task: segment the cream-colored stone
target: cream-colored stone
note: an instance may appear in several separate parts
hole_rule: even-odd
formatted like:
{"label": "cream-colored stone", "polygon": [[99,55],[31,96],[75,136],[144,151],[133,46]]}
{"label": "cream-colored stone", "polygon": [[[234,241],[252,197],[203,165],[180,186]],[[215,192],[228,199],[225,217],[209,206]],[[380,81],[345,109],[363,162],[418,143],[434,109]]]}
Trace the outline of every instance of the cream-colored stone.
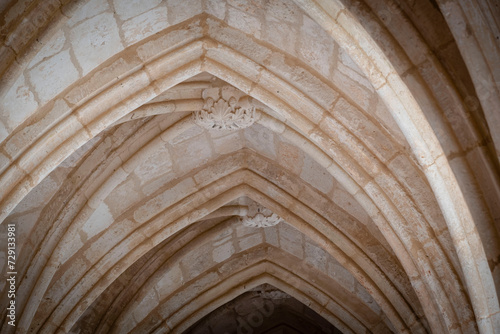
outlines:
{"label": "cream-colored stone", "polygon": [[99,14],[108,9],[109,9],[109,5],[107,1],[95,0],[91,0],[87,2],[71,3],[62,9],[63,13],[67,13],[66,7],[73,6],[77,6],[71,9],[69,14],[70,16],[67,23],[70,28],[82,21],[95,16]]}
{"label": "cream-colored stone", "polygon": [[204,4],[205,4],[206,8],[205,12],[216,17],[222,20],[224,19],[226,11],[226,2],[222,1],[214,0],[205,0]]}
{"label": "cream-colored stone", "polygon": [[[123,23],[121,28],[123,32],[125,41],[123,43],[127,46],[131,45],[152,35],[168,27],[169,26],[167,12],[167,7],[160,6],[135,17]],[[143,2],[140,3],[142,8]]]}
{"label": "cream-colored stone", "polygon": [[105,229],[113,222],[113,218],[109,210],[108,206],[103,203],[102,202],[89,218],[87,222],[83,225],[82,230],[86,235],[86,238],[89,239],[101,232]]}
{"label": "cream-colored stone", "polygon": [[30,68],[37,64],[41,61],[46,59],[58,53],[63,49],[66,39],[63,31],[61,30],[56,33],[46,45],[41,49],[31,61],[27,67]]}
{"label": "cream-colored stone", "polygon": [[330,36],[327,35],[321,27],[307,16],[303,15],[303,25],[300,31],[300,38],[298,44],[298,53],[301,58],[312,65],[325,77],[329,77],[332,66],[333,67],[335,60],[335,56],[334,52],[336,51],[335,44]]}
{"label": "cream-colored stone", "polygon": [[286,142],[280,142],[278,148],[278,160],[281,165],[296,174],[300,173],[302,169],[304,161],[304,156],[299,148]]}
{"label": "cream-colored stone", "polygon": [[167,272],[163,274],[160,280],[155,284],[155,289],[158,294],[160,300],[162,300],[176,289],[178,284],[182,284],[183,280],[181,270],[178,264],[169,268]]}
{"label": "cream-colored stone", "polygon": [[137,175],[141,182],[143,184],[154,178],[170,172],[172,169],[172,160],[168,149],[166,145],[160,145],[162,146],[155,150],[149,156],[138,165],[134,171],[135,175]]}
{"label": "cream-colored stone", "polygon": [[57,181],[52,177],[49,176],[29,193],[27,197],[17,205],[16,212],[22,212],[31,210],[36,208],[45,203],[49,199],[50,199],[57,189],[59,185]]}
{"label": "cream-colored stone", "polygon": [[214,262],[219,263],[224,261],[228,259],[235,251],[233,244],[230,242],[228,242],[224,244],[220,246],[219,246],[213,250],[213,254],[212,254]]}
{"label": "cream-colored stone", "polygon": [[331,191],[333,187],[333,183],[332,176],[324,169],[308,156],[305,156],[301,174],[300,175],[301,178],[312,185],[314,187],[326,194],[327,194]]}
{"label": "cream-colored stone", "polygon": [[134,213],[134,217],[137,221],[141,223],[146,221],[152,217],[157,214],[163,209],[183,198],[186,194],[190,193],[195,189],[193,180],[189,178],[177,184],[171,188],[165,191],[156,197],[150,200],[141,207],[137,209]]}
{"label": "cream-colored stone", "polygon": [[[8,135],[8,132],[5,126],[1,121],[0,124],[0,142],[4,141],[5,137],[6,139]],[[5,157],[4,155],[2,160],[0,157],[0,170],[3,169],[3,168],[7,162],[6,160],[5,162]]]}
{"label": "cream-colored stone", "polygon": [[139,2],[132,0],[113,0],[114,8],[121,20],[125,21],[132,17],[139,15],[157,6],[161,3],[161,0],[148,0]]}
{"label": "cream-colored stone", "polygon": [[112,14],[107,13],[103,13],[87,20],[74,27],[70,32],[70,36],[75,56],[79,63],[84,75],[88,73],[101,63],[124,48],[120,38],[117,24],[115,19]]}
{"label": "cream-colored stone", "polygon": [[248,236],[240,240],[238,245],[241,250],[246,250],[259,244],[262,242],[263,238],[261,233],[257,233]]}
{"label": "cream-colored stone", "polygon": [[61,92],[65,88],[78,79],[79,75],[78,71],[72,62],[69,51],[67,50],[59,53],[44,61],[29,71],[29,78],[42,103],[47,102]]}
{"label": "cream-colored stone", "polygon": [[167,0],[166,3],[169,10],[169,22],[173,25],[184,21],[192,16],[199,14],[203,11],[202,4],[201,0]]}
{"label": "cream-colored stone", "polygon": [[276,157],[276,151],[274,141],[274,135],[269,131],[265,128],[255,123],[253,126],[244,130],[244,134],[246,142],[248,147],[252,148],[257,151],[266,156],[272,158]]}
{"label": "cream-colored stone", "polygon": [[138,323],[142,320],[149,314],[150,310],[157,306],[159,304],[158,299],[158,297],[155,290],[150,290],[148,294],[141,299],[139,304],[136,307],[133,313],[134,320]]}
{"label": "cream-colored stone", "polygon": [[279,224],[279,235],[280,239],[279,240],[281,248],[297,257],[302,259],[304,256],[304,252],[302,242],[304,237],[297,230],[285,223]]}
{"label": "cream-colored stone", "polygon": [[261,34],[261,24],[260,20],[256,17],[247,12],[239,10],[233,7],[229,7],[227,11],[228,15],[228,19],[227,20],[229,25],[240,30],[245,32],[256,38],[260,38]]}
{"label": "cream-colored stone", "polygon": [[219,138],[213,140],[215,152],[219,154],[225,154],[236,151],[244,147],[244,143],[241,139],[239,131],[238,132]]}
{"label": "cream-colored stone", "polygon": [[12,88],[6,93],[5,97],[2,101],[0,111],[3,122],[6,127],[11,129],[14,128],[24,121],[38,106],[38,104],[34,97],[34,94],[26,84],[24,75],[21,75],[12,86]]}
{"label": "cream-colored stone", "polygon": [[262,40],[266,41],[284,51],[290,54],[294,54],[295,52],[296,39],[297,33],[294,26],[281,22],[269,21],[267,23],[266,30],[262,34]]}
{"label": "cream-colored stone", "polygon": [[194,167],[202,165],[205,162],[213,155],[212,150],[207,141],[205,135],[201,135],[197,136],[178,144],[173,147],[173,158],[176,162],[176,171],[183,171],[190,170]]}

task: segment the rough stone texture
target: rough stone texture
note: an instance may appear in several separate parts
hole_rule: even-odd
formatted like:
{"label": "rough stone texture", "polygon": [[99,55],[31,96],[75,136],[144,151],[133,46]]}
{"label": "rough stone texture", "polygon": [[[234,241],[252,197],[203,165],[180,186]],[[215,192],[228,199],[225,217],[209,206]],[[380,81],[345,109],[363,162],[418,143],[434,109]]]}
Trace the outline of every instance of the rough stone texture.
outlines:
{"label": "rough stone texture", "polygon": [[[215,0],[71,0],[67,1],[11,0],[0,3],[0,203],[1,333],[198,333],[231,331],[238,326],[253,330],[285,325],[301,333],[312,333],[320,322],[323,331],[351,333],[499,333],[500,246],[499,143],[499,75],[498,10],[490,0],[459,1]],[[245,129],[218,132],[197,127],[191,115],[203,105],[203,89],[224,86],[236,87],[249,105],[256,107],[256,123]],[[7,226],[16,223],[16,327],[9,326],[7,319]],[[242,226],[238,217],[247,215],[256,202],[283,218],[278,226],[261,229]],[[272,298],[275,311],[267,313],[266,304]],[[251,306],[245,301],[248,296],[257,297]]]}

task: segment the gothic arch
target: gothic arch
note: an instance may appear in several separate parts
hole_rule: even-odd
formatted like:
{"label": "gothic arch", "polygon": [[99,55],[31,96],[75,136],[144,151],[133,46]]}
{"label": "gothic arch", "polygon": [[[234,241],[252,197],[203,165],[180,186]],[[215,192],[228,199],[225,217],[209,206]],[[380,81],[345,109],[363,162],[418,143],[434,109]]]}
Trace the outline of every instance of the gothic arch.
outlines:
{"label": "gothic arch", "polygon": [[[67,205],[50,204],[58,209],[52,214],[48,205],[43,216],[48,225],[36,224],[27,232],[30,242],[23,246],[22,252],[35,251],[43,257],[28,256],[22,263],[22,271],[31,275],[21,278],[20,295],[20,326],[25,329],[38,327],[32,324],[48,288],[57,283],[59,267],[79,249],[68,246],[105,199],[150,155],[193,128],[189,116],[172,125],[170,114],[182,115],[182,108],[159,113],[150,102],[202,73],[208,73],[247,94],[264,108],[257,123],[274,136],[292,142],[301,154],[306,154],[357,201],[382,239],[381,247],[388,245],[398,259],[422,306],[431,330],[442,332],[494,332],[500,315],[495,284],[500,273],[497,266],[500,247],[497,222],[500,216],[498,177],[498,156],[490,152],[498,144],[492,129],[496,121],[491,111],[498,97],[495,84],[492,95],[479,97],[486,117],[477,116],[471,121],[465,94],[473,93],[471,86],[455,87],[451,82],[458,75],[445,67],[434,54],[437,46],[413,17],[408,18],[404,1],[390,7],[390,21],[379,8],[383,1],[367,1],[362,3],[297,0],[301,17],[319,25],[361,69],[359,76],[369,84],[342,85],[332,68],[327,73],[314,58],[306,58],[282,41],[271,42],[269,37],[252,37],[231,19],[240,8],[223,2],[230,14],[218,12],[204,1],[187,9],[180,21],[169,21],[170,26],[135,40],[123,36],[119,46],[111,46],[106,57],[80,64],[74,77],[48,92],[33,84],[28,90],[35,102],[29,103],[12,99],[12,94],[25,86],[18,82],[34,78],[35,60],[43,59],[44,50],[32,42],[38,36],[47,44],[57,37],[58,28],[73,24],[83,10],[78,1],[60,4],[36,2],[11,22],[2,22],[6,37],[2,51],[4,80],[0,92],[6,107],[1,119],[4,128],[1,148],[0,203],[2,221],[9,221],[28,197],[61,166],[85,145],[99,154],[94,138],[121,132],[120,123],[129,122],[148,139],[134,144],[132,132],[126,145],[120,142],[102,157],[115,159],[92,163],[94,170],[87,171],[76,190],[66,181],[58,193]],[[370,271],[370,264],[350,254],[344,265],[364,284],[373,279],[378,292],[372,291],[397,331],[418,331],[426,329],[416,320],[424,315],[399,307],[408,294],[392,287],[384,271]],[[81,281],[89,288],[80,291],[86,294],[105,274],[97,271]],[[469,68],[471,59],[456,32],[459,27],[449,24]],[[193,209],[191,215],[180,221],[180,230],[205,215]],[[481,59],[483,72],[496,77],[493,60]],[[377,115],[367,101],[378,103],[379,97],[388,108]],[[74,323],[92,300],[102,293],[101,287],[80,309],[70,323]],[[322,230],[327,245],[341,243],[330,231]],[[7,113],[22,102],[26,104],[26,112],[18,116]],[[313,226],[322,211],[300,218]],[[152,207],[144,207],[143,217],[163,214]],[[386,110],[390,112],[397,126],[380,119]],[[131,218],[140,224],[155,225],[134,213]],[[269,194],[260,199],[280,212]],[[31,23],[24,19],[38,15],[37,26],[25,30]],[[297,206],[279,213],[285,217],[296,214]],[[71,59],[63,70],[70,75],[76,59]],[[135,121],[133,111],[154,118]],[[131,258],[137,259],[152,246],[147,244]],[[350,261],[369,273],[365,276],[349,265]],[[271,185],[258,175],[257,188]],[[51,326],[62,326],[63,318],[54,318]],[[115,8],[121,18],[128,16],[118,4]],[[476,74],[470,73],[476,91],[479,85]],[[13,2],[4,9],[11,14],[15,7]],[[247,3],[246,11],[262,10]],[[264,16],[262,26],[268,27],[270,20]],[[197,186],[193,190],[202,195],[204,188]],[[454,43],[449,31],[442,33]],[[228,178],[230,184],[238,184],[239,180]],[[214,181],[214,191],[223,185]],[[93,246],[83,236],[83,245]],[[478,49],[487,48],[483,39]],[[435,7],[432,15],[442,15]],[[72,51],[78,41],[70,41]],[[127,262],[119,271],[133,265]],[[410,36],[415,45],[405,42]],[[168,232],[154,242],[161,242]],[[181,206],[172,212],[186,210]],[[393,28],[396,21],[401,29]]]}

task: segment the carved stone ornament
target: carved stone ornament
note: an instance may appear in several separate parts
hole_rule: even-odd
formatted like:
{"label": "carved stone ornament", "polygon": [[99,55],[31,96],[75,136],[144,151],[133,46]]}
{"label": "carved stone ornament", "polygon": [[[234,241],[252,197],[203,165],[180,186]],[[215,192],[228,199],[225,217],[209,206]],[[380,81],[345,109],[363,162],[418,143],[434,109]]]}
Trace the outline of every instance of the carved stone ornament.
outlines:
{"label": "carved stone ornament", "polygon": [[248,215],[240,218],[242,224],[248,227],[258,227],[258,228],[274,226],[281,222],[282,218],[277,215],[278,214],[272,213],[269,209],[262,207],[257,207],[256,211],[250,208]]}
{"label": "carved stone ornament", "polygon": [[236,130],[245,128],[251,126],[255,121],[255,107],[250,104],[242,92],[230,86],[220,88],[218,87],[205,89],[202,94],[205,103],[202,109],[193,113],[195,123],[207,129],[222,130]]}

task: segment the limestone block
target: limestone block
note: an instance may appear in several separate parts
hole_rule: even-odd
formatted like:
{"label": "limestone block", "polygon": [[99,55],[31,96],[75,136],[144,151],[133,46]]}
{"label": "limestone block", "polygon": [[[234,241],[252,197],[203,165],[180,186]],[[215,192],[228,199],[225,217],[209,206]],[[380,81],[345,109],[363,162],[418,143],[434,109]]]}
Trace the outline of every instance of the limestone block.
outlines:
{"label": "limestone block", "polygon": [[151,289],[152,290],[149,290],[147,294],[141,298],[140,297],[140,302],[135,308],[133,312],[133,316],[136,322],[138,323],[146,317],[152,309],[153,309],[159,304],[158,297],[155,290]]}
{"label": "limestone block", "polygon": [[398,181],[407,189],[414,189],[412,192],[412,196],[419,205],[419,208],[427,218],[429,223],[434,229],[436,233],[443,231],[446,227],[443,216],[437,205],[436,200],[429,185],[426,180],[419,177],[420,173],[416,165],[407,157],[402,155],[397,155],[388,165],[389,169],[393,172]]}
{"label": "limestone block", "polygon": [[[0,121],[0,142],[2,142],[8,135],[8,130],[6,129],[4,124]],[[8,163],[8,161],[5,161],[5,155],[1,154],[2,157],[0,159],[0,170],[3,169],[4,163]]]}
{"label": "limestone block", "polygon": [[[17,254],[21,254],[22,250],[26,244],[33,227],[36,224],[41,213],[41,210],[35,210],[26,214],[20,215],[16,215],[12,218],[12,222],[17,223],[16,229],[17,243],[16,247],[17,251]],[[10,224],[9,218],[5,221]]]}
{"label": "limestone block", "polygon": [[86,223],[82,227],[82,231],[86,234],[88,240],[105,229],[113,222],[113,217],[111,214],[107,205],[103,203],[101,203],[89,218]]}
{"label": "limestone block", "polygon": [[224,261],[230,257],[235,251],[235,249],[231,241],[226,243],[221,245],[216,248],[212,251],[212,255],[214,262],[219,263]]}
{"label": "limestone block", "polygon": [[53,35],[46,45],[41,48],[33,58],[27,67],[30,68],[37,64],[41,61],[47,59],[52,56],[58,53],[62,50],[66,40],[63,30],[59,30]]}
{"label": "limestone block", "polygon": [[175,165],[176,171],[188,171],[192,169],[205,163],[213,154],[212,149],[205,135],[202,134],[196,137],[190,139],[174,146],[173,147],[173,158],[176,163]]}
{"label": "limestone block", "polygon": [[213,0],[205,0],[206,12],[207,13],[216,17],[222,20],[224,19],[226,11],[226,3],[225,1]]}
{"label": "limestone block", "polygon": [[214,240],[212,245],[215,247],[219,246],[225,243],[231,239],[233,231],[232,229],[228,229],[222,231],[215,236],[213,240]]}
{"label": "limestone block", "polygon": [[220,22],[209,18],[207,19],[208,31],[209,36],[218,41],[234,49],[258,63],[262,64],[265,60],[272,52],[269,48],[257,43],[251,36],[243,35],[237,30],[230,27],[223,27]]}
{"label": "limestone block", "polygon": [[92,243],[90,245],[87,249],[83,250],[83,254],[89,262],[93,263],[105,255],[107,256],[102,261],[97,269],[97,270],[101,269],[101,274],[109,269],[114,263],[118,254],[125,254],[137,245],[140,241],[142,237],[137,235],[126,237],[138,226],[129,220],[124,220],[110,225],[99,237],[99,238]]}
{"label": "limestone block", "polygon": [[389,111],[387,107],[380,97],[377,97],[377,100],[372,102],[373,106],[371,108],[373,114],[376,118],[378,124],[389,132],[396,140],[401,145],[408,148],[408,144],[405,137],[402,132],[391,113]]}
{"label": "limestone block", "polygon": [[48,201],[53,195],[57,190],[59,185],[53,177],[48,176],[39,184],[19,203],[14,212],[15,213],[19,213],[31,210],[43,205],[47,203]]}
{"label": "limestone block", "polygon": [[266,20],[270,21],[281,22],[285,22],[295,24],[300,20],[301,10],[295,3],[287,1],[279,0],[271,0],[266,2],[265,13]]}
{"label": "limestone block", "polygon": [[[10,162],[10,160],[5,154],[1,153],[0,154],[0,173],[4,173],[2,172],[9,166]],[[0,121],[0,131],[2,131],[2,124]]]}
{"label": "limestone block", "polygon": [[234,152],[244,147],[244,144],[240,137],[240,133],[236,132],[223,137],[214,139],[213,141],[215,152],[221,154],[225,154],[229,153]]}
{"label": "limestone block", "polygon": [[[329,154],[346,172],[360,184],[363,184],[370,179],[367,174],[374,175],[378,173],[382,165],[368,149],[364,146],[360,140],[345,129],[339,122],[332,118],[327,118],[321,123],[320,127],[324,132],[315,131],[315,133],[310,135],[315,139],[318,138],[318,142],[322,142],[327,148]],[[342,148],[345,152],[340,152],[338,148]],[[329,135],[335,138],[333,141]]]}
{"label": "limestone block", "polygon": [[303,153],[300,149],[293,145],[282,141],[280,141],[278,145],[278,160],[279,164],[285,168],[290,170],[293,174],[300,174],[302,167],[304,163],[304,157]]}
{"label": "limestone block", "polygon": [[167,0],[167,6],[169,9],[168,17],[169,15],[169,22],[173,25],[184,21],[189,18],[198,14],[202,13],[203,10],[201,0]]}
{"label": "limestone block", "polygon": [[142,198],[142,194],[136,185],[138,183],[136,179],[129,177],[113,190],[109,194],[106,199],[105,202],[108,206],[111,213],[115,218],[122,214],[132,205],[138,202]]}
{"label": "limestone block", "polygon": [[328,256],[326,252],[315,244],[311,240],[307,238],[307,242],[305,244],[305,260],[313,265],[318,269],[326,273],[327,264],[327,260]]}
{"label": "limestone block", "polygon": [[259,39],[261,35],[261,21],[256,17],[251,15],[247,12],[242,11],[237,9],[233,7],[229,7],[227,13],[228,11],[228,17],[227,21],[229,25]]}
{"label": "limestone block", "polygon": [[[341,319],[352,319],[352,317],[346,309],[332,300],[330,300],[326,306],[326,309],[333,313],[337,317]],[[361,333],[366,332],[366,329],[364,325],[358,321],[354,320],[349,322],[349,327],[352,331],[354,333]]]}
{"label": "limestone block", "polygon": [[354,293],[355,284],[355,280],[351,273],[348,271],[336,261],[330,261],[328,264],[328,275],[333,278],[347,290]]}
{"label": "limestone block", "polygon": [[219,280],[219,276],[215,273],[211,272],[198,279],[194,285],[189,286],[189,288],[183,290],[177,293],[168,300],[168,302],[161,305],[158,311],[163,318],[165,319],[169,318],[171,314],[176,311],[184,305],[188,303],[200,293],[205,289],[214,284]]}
{"label": "limestone block", "polygon": [[147,202],[136,210],[134,213],[134,219],[141,223],[146,221],[166,208],[183,198],[190,193],[195,190],[195,186],[194,182],[191,177],[183,180]]}
{"label": "limestone block", "polygon": [[365,302],[365,304],[369,306],[375,313],[380,314],[381,312],[380,306],[379,306],[368,292],[362,285],[358,284],[356,284],[356,289],[355,293],[361,300]]}
{"label": "limestone block", "polygon": [[[269,64],[267,67],[269,71],[280,77],[286,86],[291,85],[297,89],[290,89],[286,92],[281,92],[283,97],[287,93],[291,95],[287,97],[288,103],[301,111],[305,115],[315,123],[319,122],[323,115],[325,109],[330,109],[339,94],[331,87],[327,85],[312,73],[304,68],[281,53],[275,52],[269,59]],[[266,78],[263,74],[262,83],[267,79],[274,87],[276,79]]]}
{"label": "limestone block", "polygon": [[247,143],[246,145],[251,148],[263,155],[272,158],[276,158],[276,151],[274,141],[274,135],[268,130],[264,127],[258,124],[254,124],[254,125],[244,130],[244,135]]}
{"label": "limestone block", "polygon": [[359,138],[384,162],[390,160],[396,152],[397,146],[372,122],[362,113],[356,108],[350,104],[345,100],[342,97],[336,104],[333,110],[333,113],[336,118],[355,135]]}
{"label": "limestone block", "polygon": [[135,168],[134,172],[141,181],[141,185],[153,179],[161,176],[164,174],[169,173],[172,169],[172,162],[168,148],[163,142],[157,149],[153,151],[145,157],[139,165]]}
{"label": "limestone block", "polygon": [[268,42],[274,46],[292,55],[296,54],[295,53],[295,48],[297,36],[297,32],[294,26],[281,22],[269,21],[271,22],[267,22],[267,26],[262,35],[262,39]]}
{"label": "limestone block", "polygon": [[83,71],[84,76],[105,60],[124,48],[120,38],[117,24],[115,19],[111,13],[103,13],[87,20],[76,26],[70,31],[70,39],[72,43],[75,55]]}
{"label": "limestone block", "polygon": [[330,76],[330,72],[335,63],[336,57],[336,52],[338,48],[331,36],[328,35],[315,21],[311,20],[308,16],[304,15],[303,18],[302,28],[300,30],[300,38],[298,42],[298,56],[306,62],[312,65],[323,76],[328,78]]}
{"label": "limestone block", "polygon": [[[130,53],[125,56],[117,59],[107,66],[102,66],[94,73],[84,81],[80,81],[79,85],[73,88],[65,95],[65,99],[70,103],[77,104],[93,95],[104,87],[121,79],[128,74],[142,65],[138,57]],[[126,79],[125,79],[122,83],[131,81]],[[116,96],[112,100],[116,101]],[[124,88],[128,88],[126,84]]]}
{"label": "limestone block", "polygon": [[356,80],[358,77],[361,81],[365,80],[359,77],[343,74],[347,71],[342,71],[338,68],[333,71],[331,78],[332,83],[338,87],[342,87],[342,91],[363,110],[367,110],[371,105],[373,100],[376,100],[376,96],[371,91],[371,89],[367,89]]}
{"label": "limestone block", "polygon": [[65,50],[40,63],[28,72],[30,80],[42,103],[44,103],[50,100],[71,84],[78,79],[79,75],[78,71],[72,61],[70,55],[69,50]]}
{"label": "limestone block", "polygon": [[235,171],[240,168],[243,162],[243,154],[234,153],[236,154],[225,157],[222,159],[218,159],[211,165],[195,174],[194,178],[197,184],[201,185],[205,185],[212,180],[220,178],[230,173]]}
{"label": "limestone block", "polygon": [[135,321],[134,317],[130,316],[128,317],[126,317],[120,324],[120,330],[126,333],[128,333],[134,329],[137,325],[136,321]]}
{"label": "limestone block", "polygon": [[327,194],[332,190],[333,186],[333,178],[327,170],[323,168],[315,161],[306,155],[304,159],[302,170],[300,176],[303,180],[307,182],[320,191]]}
{"label": "limestone block", "polygon": [[67,22],[68,27],[72,27],[82,21],[95,16],[103,12],[109,8],[109,5],[107,1],[97,0],[90,0],[86,2],[72,2],[62,8],[62,12],[70,17]]}
{"label": "limestone block", "polygon": [[245,226],[246,225],[240,224],[238,221],[238,225],[236,227],[236,235],[238,238],[242,238],[242,237],[258,233],[260,232],[258,228]]}
{"label": "limestone block", "polygon": [[[355,82],[360,85],[367,90],[367,97],[371,97],[374,93],[374,90],[372,85],[366,77],[352,60],[351,58],[347,56],[345,51],[341,53],[340,60],[337,64],[336,69],[342,73],[347,77],[352,79]],[[350,93],[348,89],[345,89],[345,91],[348,95]]]}
{"label": "limestone block", "polygon": [[190,280],[194,278],[204,272],[213,265],[212,253],[210,244],[205,244],[198,247],[187,254],[186,255],[181,262],[181,266],[183,270],[183,276],[186,281]]}
{"label": "limestone block", "polygon": [[169,267],[167,272],[162,275],[160,280],[156,283],[154,288],[158,294],[160,300],[163,300],[179,287],[179,285],[183,284],[183,278],[181,270],[179,264],[172,265],[174,266]]}
{"label": "limestone block", "polygon": [[293,255],[302,259],[304,257],[303,242],[303,235],[297,230],[291,226],[285,223],[279,223],[279,229],[280,245],[282,249],[292,254]]}
{"label": "limestone block", "polygon": [[264,229],[265,242],[276,247],[279,247],[278,229],[277,228],[273,226],[274,227],[269,227]]}
{"label": "limestone block", "polygon": [[142,187],[142,191],[144,195],[149,196],[166,185],[177,177],[177,174],[172,171],[159,177],[149,182]]}
{"label": "limestone block", "polygon": [[[202,29],[198,20],[190,23],[188,27],[172,31],[164,34],[160,34],[159,38],[155,38],[143,44],[137,48],[137,53],[141,60],[145,62],[148,61],[159,54],[167,53],[191,42],[202,37]],[[167,13],[171,14],[172,10]]]}
{"label": "limestone block", "polygon": [[171,145],[176,145],[201,134],[204,132],[204,129],[198,126],[194,126],[181,133],[180,134],[169,141]]}
{"label": "limestone block", "polygon": [[134,0],[113,0],[113,4],[116,12],[121,20],[125,21],[132,17],[136,16],[148,11],[153,8],[157,6],[161,3],[161,0],[147,0],[138,2]]}
{"label": "limestone block", "polygon": [[3,123],[8,130],[16,127],[26,119],[38,106],[38,105],[30,88],[26,83],[24,75],[21,75],[7,92],[0,107],[0,118],[2,119]]}
{"label": "limestone block", "polygon": [[332,195],[332,200],[344,210],[348,213],[354,217],[360,222],[365,225],[371,224],[371,219],[364,209],[351,194],[342,188],[335,188]]}
{"label": "limestone block", "polygon": [[219,63],[223,64],[227,67],[236,71],[241,75],[250,80],[257,81],[260,75],[262,67],[258,64],[236,52],[232,49],[219,44],[217,48],[209,48],[206,53],[209,58]]}
{"label": "limestone block", "polygon": [[243,251],[250,248],[255,246],[261,244],[263,240],[262,234],[260,233],[256,233],[249,236],[240,239],[238,244],[241,251]]}
{"label": "limestone block", "polygon": [[[6,2],[1,5],[4,10],[6,6],[10,7],[5,11],[2,10],[3,16],[3,24],[7,25],[12,23],[15,19],[20,17],[27,9],[27,7],[32,3],[29,1],[17,1],[13,3]],[[7,6],[8,5],[12,5],[11,6]]]}
{"label": "limestone block", "polygon": [[[125,38],[124,44],[127,46],[131,45],[148,37],[168,27],[169,26],[167,12],[167,8],[163,6],[160,6],[141,15],[135,17],[127,21],[122,26],[122,30]],[[137,4],[144,4],[141,2]]]}

